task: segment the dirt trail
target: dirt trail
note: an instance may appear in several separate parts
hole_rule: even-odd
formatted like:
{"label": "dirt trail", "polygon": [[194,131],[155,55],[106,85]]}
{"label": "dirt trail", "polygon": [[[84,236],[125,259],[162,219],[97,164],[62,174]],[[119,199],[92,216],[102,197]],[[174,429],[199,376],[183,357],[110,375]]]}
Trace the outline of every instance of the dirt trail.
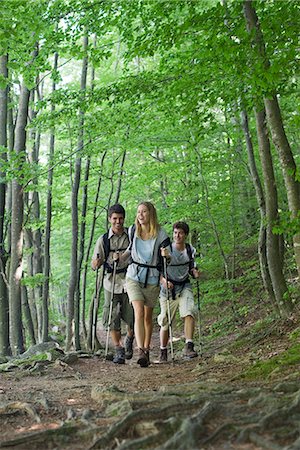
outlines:
{"label": "dirt trail", "polygon": [[[69,365],[59,360],[42,368],[12,371],[0,374],[0,448],[31,449],[56,449],[77,450],[94,448],[113,449],[217,449],[237,449],[251,450],[263,448],[293,450],[299,449],[300,383],[294,374],[275,377],[268,383],[243,381],[236,376],[249,362],[249,354],[227,352],[231,337],[225,340],[215,341],[212,347],[204,346],[204,356],[188,361],[182,359],[179,344],[175,343],[175,364],[152,364],[147,368],[140,368],[136,363],[136,357],[122,365],[116,365],[97,356],[81,358]],[[152,361],[158,358],[158,331],[155,329],[151,357]]]}

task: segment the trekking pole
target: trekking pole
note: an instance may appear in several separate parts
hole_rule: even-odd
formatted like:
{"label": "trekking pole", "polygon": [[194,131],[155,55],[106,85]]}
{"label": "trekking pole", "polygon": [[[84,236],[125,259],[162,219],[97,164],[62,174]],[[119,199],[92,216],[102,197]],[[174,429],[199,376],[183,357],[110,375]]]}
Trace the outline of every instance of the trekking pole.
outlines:
{"label": "trekking pole", "polygon": [[171,318],[170,303],[169,290],[168,285],[167,266],[166,258],[164,255],[163,259],[164,263],[164,274],[166,282],[167,296],[167,310],[169,329],[169,339],[170,343],[171,355],[172,363],[174,363],[174,355],[173,342],[172,325]]}
{"label": "trekking pole", "polygon": [[109,312],[108,325],[106,339],[105,356],[105,360],[107,360],[108,351],[109,337],[111,324],[112,314],[113,301],[114,293],[115,281],[116,275],[117,261],[114,260],[113,263],[113,270],[112,285],[111,289],[110,306]]}
{"label": "trekking pole", "polygon": [[[91,344],[92,350],[93,352],[95,350],[96,330],[97,317],[97,313],[99,305],[100,284],[99,273],[99,267],[97,267],[96,272],[96,277],[95,292],[93,308],[92,325],[92,340]],[[99,259],[99,254],[97,254],[97,259]]]}
{"label": "trekking pole", "polygon": [[200,291],[199,280],[197,280],[197,295],[198,313],[198,326],[199,342],[200,356],[202,357],[203,352],[202,351],[202,343],[201,326],[201,317],[200,300]]}

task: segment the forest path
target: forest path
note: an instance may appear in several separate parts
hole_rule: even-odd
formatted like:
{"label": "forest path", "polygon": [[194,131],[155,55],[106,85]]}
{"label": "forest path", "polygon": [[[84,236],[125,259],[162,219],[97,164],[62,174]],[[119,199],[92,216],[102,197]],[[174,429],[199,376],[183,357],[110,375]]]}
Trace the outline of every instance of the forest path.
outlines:
{"label": "forest path", "polygon": [[[116,365],[100,356],[82,357],[70,365],[58,360],[37,370],[15,370],[0,374],[0,448],[12,448],[21,450],[54,449],[76,450],[96,448],[109,449],[179,449],[252,450],[257,449],[294,450],[299,449],[300,389],[300,377],[295,372],[275,375],[266,383],[255,381],[245,381],[239,376],[250,363],[254,353],[243,349],[235,352],[227,350],[234,340],[234,335],[224,339],[218,339],[209,345],[204,345],[202,357],[189,360],[181,359],[180,341],[175,342],[175,362],[166,364],[152,364],[147,368],[140,368],[136,362],[136,356],[124,365]],[[158,329],[153,335],[152,361],[158,358]],[[278,340],[274,345],[284,347],[284,343]],[[269,341],[268,351],[273,350]],[[101,343],[104,336],[101,331]]]}

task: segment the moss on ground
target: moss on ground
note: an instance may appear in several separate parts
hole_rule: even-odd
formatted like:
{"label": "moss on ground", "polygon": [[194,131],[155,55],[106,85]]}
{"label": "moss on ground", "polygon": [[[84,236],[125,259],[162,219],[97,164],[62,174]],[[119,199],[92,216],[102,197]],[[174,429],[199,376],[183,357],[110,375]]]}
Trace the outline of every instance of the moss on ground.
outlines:
{"label": "moss on ground", "polygon": [[251,380],[260,378],[267,379],[272,372],[287,368],[287,367],[297,365],[295,364],[300,364],[300,344],[297,343],[293,345],[287,350],[279,355],[274,356],[267,360],[254,362],[254,365],[241,374],[240,378]]}

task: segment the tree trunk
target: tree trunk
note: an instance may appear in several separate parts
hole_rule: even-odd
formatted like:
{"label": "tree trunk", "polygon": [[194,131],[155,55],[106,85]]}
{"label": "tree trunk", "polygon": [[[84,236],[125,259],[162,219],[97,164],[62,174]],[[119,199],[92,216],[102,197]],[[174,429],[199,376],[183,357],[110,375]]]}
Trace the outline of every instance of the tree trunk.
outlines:
{"label": "tree trunk", "polygon": [[22,311],[24,318],[24,324],[27,331],[28,337],[29,337],[30,345],[35,345],[36,343],[34,327],[30,308],[28,300],[27,289],[28,288],[24,285],[21,286],[22,307]]}
{"label": "tree trunk", "polygon": [[[272,139],[278,152],[287,194],[289,209],[292,220],[297,221],[300,208],[300,189],[299,181],[296,180],[296,166],[294,158],[285,132],[277,96],[273,89],[269,89],[265,95],[264,101],[268,122],[271,132]],[[248,31],[254,33],[253,38],[253,44],[257,51],[259,59],[267,72],[271,64],[266,55],[265,45],[263,36],[255,9],[251,0],[244,1],[244,13]],[[300,275],[300,233],[296,232],[293,237],[295,258],[299,277]]]}
{"label": "tree trunk", "polygon": [[[80,109],[79,114],[78,151],[75,163],[74,179],[72,185],[72,199],[71,203],[72,207],[72,239],[71,262],[71,270],[68,294],[67,328],[66,347],[68,351],[72,345],[73,327],[73,323],[74,325],[75,348],[80,348],[79,339],[79,321],[80,317],[78,300],[75,304],[75,294],[78,284],[79,269],[78,264],[78,230],[79,226],[78,221],[78,196],[80,184],[81,168],[81,157],[79,155],[80,150],[83,146],[84,111]],[[83,59],[81,82],[82,97],[84,100],[86,86],[87,70],[88,61],[86,56]],[[86,54],[88,45],[88,38],[86,34],[83,39],[83,49],[85,56]]]}
{"label": "tree trunk", "polygon": [[[38,180],[36,176],[31,183],[33,186],[32,190],[28,193],[29,207],[29,227],[31,228],[32,242],[31,250],[32,252],[32,276],[35,277],[35,282],[33,288],[38,320],[38,342],[42,342],[42,327],[43,321],[42,296],[42,284],[37,280],[37,276],[41,276],[43,272],[42,251],[42,237],[41,228],[36,228],[36,226],[31,227],[31,223],[38,223],[41,221],[40,212],[40,201],[38,189]],[[38,165],[39,161],[40,134],[35,129],[31,128],[30,135],[30,139],[33,143],[32,149],[29,153],[29,160],[32,165]],[[34,120],[36,113],[34,110],[30,109],[29,114],[30,120]],[[34,90],[31,93],[31,101],[34,102]]]}
{"label": "tree trunk", "polygon": [[117,185],[117,186],[114,204],[119,203],[120,193],[121,195],[121,189],[123,177],[124,167],[126,156],[126,150],[124,150],[122,154],[119,170]]}
{"label": "tree trunk", "polygon": [[[107,154],[106,150],[102,155],[100,165],[100,171],[96,193],[94,201],[93,213],[91,230],[84,263],[84,269],[82,279],[82,318],[83,330],[86,330],[85,321],[85,315],[84,315],[86,303],[86,291],[87,275],[87,271],[90,267],[89,263],[92,244],[94,239],[94,235],[97,216],[97,211],[98,203],[100,195],[102,180],[102,172],[104,164],[104,160]],[[84,335],[87,339],[87,344],[90,349],[92,348],[91,345],[92,323],[90,320],[88,325],[89,331]]]}
{"label": "tree trunk", "polygon": [[244,133],[248,157],[250,171],[256,195],[256,197],[260,212],[260,226],[258,244],[258,253],[261,273],[263,284],[269,299],[269,301],[278,311],[278,307],[276,303],[267,261],[266,242],[267,237],[266,228],[266,208],[264,194],[254,155],[253,145],[248,123],[248,117],[246,111],[242,109],[241,114],[242,128]]}
{"label": "tree trunk", "polygon": [[77,332],[75,341],[76,343],[76,349],[79,350],[80,348],[79,330],[80,316],[80,301],[81,297],[80,284],[81,274],[84,257],[84,253],[86,230],[86,220],[88,197],[88,183],[90,168],[90,164],[91,160],[89,156],[86,162],[84,180],[84,185],[83,189],[82,200],[81,217],[82,217],[80,229],[79,249],[78,266],[78,274],[77,287],[75,295],[76,316],[78,321],[78,327],[76,328]]}
{"label": "tree trunk", "polygon": [[[43,322],[42,329],[42,339],[44,343],[48,340],[49,324],[49,311],[48,307],[49,303],[49,285],[51,261],[50,260],[50,248],[51,230],[52,208],[52,196],[53,174],[53,164],[55,144],[55,131],[53,127],[50,135],[48,169],[48,186],[46,206],[46,219],[44,243],[44,279],[42,295]],[[58,65],[58,53],[54,53],[54,64],[53,69],[56,73]],[[51,113],[54,114],[55,110],[55,104],[52,102],[51,109]],[[57,83],[53,82],[52,87],[52,92],[55,92]]]}
{"label": "tree trunk", "polygon": [[[23,219],[24,209],[23,188],[19,179],[14,178],[12,182],[12,199],[11,230],[11,247],[10,286],[9,304],[10,306],[10,342],[13,355],[21,354],[24,350],[21,310],[21,289],[22,267],[23,237]],[[26,137],[26,128],[30,93],[24,83],[21,88],[19,103],[18,114],[15,132],[15,152],[21,161],[25,159]]]}
{"label": "tree trunk", "polygon": [[[291,218],[297,225],[299,222],[300,200],[300,186],[299,182],[296,178],[297,170],[296,164],[284,128],[282,118],[277,96],[274,96],[272,99],[266,98],[264,100],[268,122],[270,129],[273,142],[278,152],[279,157],[287,194],[289,209],[291,214]],[[298,274],[300,278],[300,232],[293,234],[293,245]]]}
{"label": "tree trunk", "polygon": [[255,112],[260,157],[261,161],[264,180],[267,224],[267,253],[268,265],[274,293],[278,308],[282,315],[290,312],[292,308],[292,304],[288,296],[288,291],[283,271],[282,259],[280,256],[280,241],[279,236],[274,234],[272,230],[273,226],[278,220],[278,211],[277,190],[273,167],[270,145],[266,123],[265,109]]}
{"label": "tree trunk", "polygon": [[[6,275],[5,270],[7,257],[5,249],[4,235],[5,219],[6,189],[6,183],[4,182],[5,174],[1,169],[0,172],[0,355],[10,355],[9,338],[9,315],[8,292]],[[8,86],[0,89],[0,147],[7,147],[7,124],[8,102]],[[3,54],[0,58],[0,74],[6,81],[8,78],[8,70],[7,68],[8,56]],[[6,153],[1,152],[0,163],[1,165],[1,160],[5,162],[7,158]]]}
{"label": "tree trunk", "polygon": [[[39,323],[38,310],[39,306],[37,304],[35,297],[35,291],[32,285],[27,287],[26,293],[31,315],[34,331],[35,336],[38,336]],[[24,231],[24,243],[27,255],[26,259],[27,269],[27,273],[28,277],[33,277],[33,253],[31,250],[33,247],[33,241],[32,230],[25,228]],[[28,195],[26,192],[25,197],[25,205],[27,200]]]}

